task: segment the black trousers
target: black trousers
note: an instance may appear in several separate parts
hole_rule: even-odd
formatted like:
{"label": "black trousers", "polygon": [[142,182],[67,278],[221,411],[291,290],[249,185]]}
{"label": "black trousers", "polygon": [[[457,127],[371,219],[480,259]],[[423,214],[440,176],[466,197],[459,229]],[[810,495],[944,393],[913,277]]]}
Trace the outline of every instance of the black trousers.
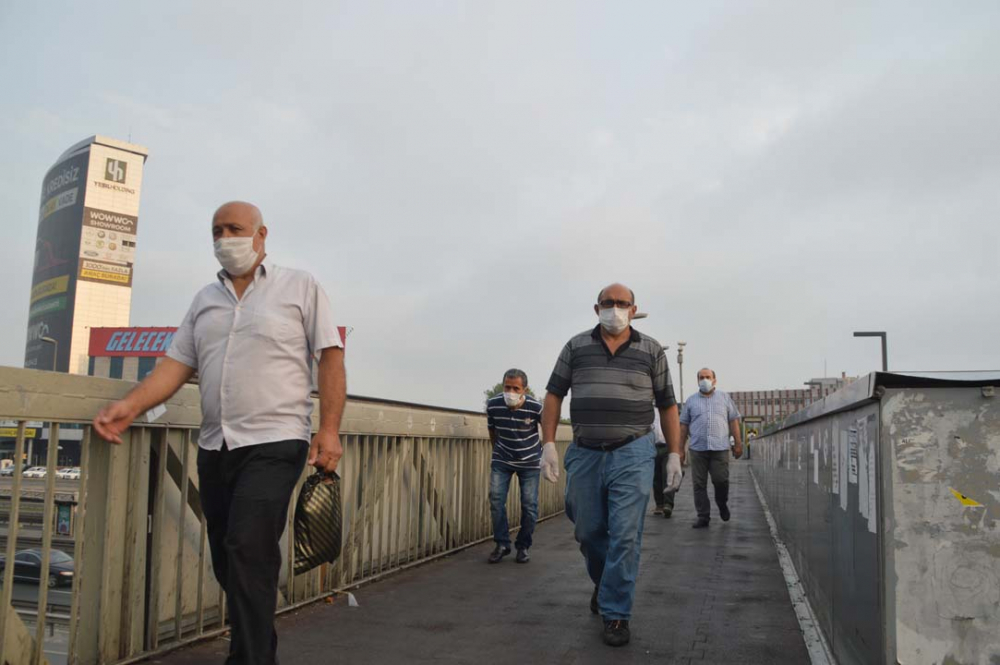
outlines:
{"label": "black trousers", "polygon": [[658,508],[665,507],[672,510],[674,505],[676,491],[665,491],[666,481],[666,464],[669,454],[669,450],[666,444],[662,444],[656,443],[656,453],[653,484],[653,490],[654,502]]}
{"label": "black trousers", "polygon": [[303,470],[308,451],[308,441],[286,440],[228,450],[225,445],[219,452],[199,449],[198,461],[201,501],[207,524],[207,532],[215,575],[227,595],[227,605],[231,626],[231,642],[227,665],[275,665],[277,640],[274,624],[281,557],[279,542],[286,525],[288,507],[292,491]]}
{"label": "black trousers", "polygon": [[693,482],[693,491],[696,510],[699,518],[710,519],[711,506],[707,490],[708,477],[711,476],[716,503],[719,507],[727,505],[729,490],[729,459],[730,451],[690,451]]}

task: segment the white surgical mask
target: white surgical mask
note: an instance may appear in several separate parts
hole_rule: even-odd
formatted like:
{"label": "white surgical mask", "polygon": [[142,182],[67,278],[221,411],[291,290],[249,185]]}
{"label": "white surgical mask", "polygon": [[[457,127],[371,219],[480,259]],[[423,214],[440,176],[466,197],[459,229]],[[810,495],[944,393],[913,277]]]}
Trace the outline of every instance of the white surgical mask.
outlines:
{"label": "white surgical mask", "polygon": [[713,384],[711,379],[703,378],[698,381],[699,388],[702,393],[710,393],[713,389]]}
{"label": "white surgical mask", "polygon": [[509,407],[516,407],[521,403],[523,399],[523,395],[512,392],[504,392],[503,394],[505,403]]}
{"label": "white surgical mask", "polygon": [[599,317],[601,325],[610,333],[616,335],[625,330],[629,324],[629,308],[623,308],[621,309],[613,307],[614,308],[600,309]]}
{"label": "white surgical mask", "polygon": [[214,254],[221,265],[231,277],[238,277],[246,274],[252,269],[258,258],[258,252],[253,249],[253,237],[232,237],[228,238],[220,238],[214,242]]}

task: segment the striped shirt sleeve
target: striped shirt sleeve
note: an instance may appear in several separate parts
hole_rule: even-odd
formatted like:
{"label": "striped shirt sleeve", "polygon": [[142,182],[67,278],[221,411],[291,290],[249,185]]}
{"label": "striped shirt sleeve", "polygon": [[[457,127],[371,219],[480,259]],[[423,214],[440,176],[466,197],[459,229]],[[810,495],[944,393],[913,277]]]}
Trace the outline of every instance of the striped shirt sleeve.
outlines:
{"label": "striped shirt sleeve", "polygon": [[674,392],[665,351],[661,349],[656,358],[653,370],[652,381],[656,407],[661,409],[668,408],[677,404],[677,402]]}
{"label": "striped shirt sleeve", "polygon": [[568,394],[572,381],[572,350],[569,342],[563,348],[558,358],[546,388],[547,392],[551,393],[559,397],[564,397]]}

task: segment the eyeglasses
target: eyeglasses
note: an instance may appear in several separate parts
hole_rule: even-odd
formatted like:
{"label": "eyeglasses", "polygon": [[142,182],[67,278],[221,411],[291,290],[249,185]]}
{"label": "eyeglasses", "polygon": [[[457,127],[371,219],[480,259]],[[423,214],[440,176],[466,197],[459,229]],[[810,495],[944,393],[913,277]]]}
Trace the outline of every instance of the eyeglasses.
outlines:
{"label": "eyeglasses", "polygon": [[599,306],[604,309],[608,309],[614,307],[623,309],[632,308],[633,303],[623,300],[605,299],[598,302]]}

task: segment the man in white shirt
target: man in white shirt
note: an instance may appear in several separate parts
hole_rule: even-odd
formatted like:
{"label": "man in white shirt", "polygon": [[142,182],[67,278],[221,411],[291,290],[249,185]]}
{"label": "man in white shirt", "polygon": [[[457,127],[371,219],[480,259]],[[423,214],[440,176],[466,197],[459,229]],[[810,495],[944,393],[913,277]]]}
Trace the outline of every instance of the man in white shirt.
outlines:
{"label": "man in white shirt", "polygon": [[[198,372],[202,411],[198,461],[199,485],[215,575],[226,592],[231,625],[229,665],[272,665],[276,658],[277,637],[273,626],[281,559],[279,541],[286,522],[290,496],[306,462],[326,472],[334,472],[343,453],[338,431],[346,397],[343,342],[333,320],[327,296],[307,272],[280,267],[266,260],[265,241],[268,232],[258,208],[246,202],[230,202],[217,209],[211,224],[216,256],[224,270],[196,296],[162,363],[123,399],[104,408],[92,422],[100,437],[115,443],[138,415],[165,401]],[[319,357],[320,427],[310,438],[312,358]]]}

